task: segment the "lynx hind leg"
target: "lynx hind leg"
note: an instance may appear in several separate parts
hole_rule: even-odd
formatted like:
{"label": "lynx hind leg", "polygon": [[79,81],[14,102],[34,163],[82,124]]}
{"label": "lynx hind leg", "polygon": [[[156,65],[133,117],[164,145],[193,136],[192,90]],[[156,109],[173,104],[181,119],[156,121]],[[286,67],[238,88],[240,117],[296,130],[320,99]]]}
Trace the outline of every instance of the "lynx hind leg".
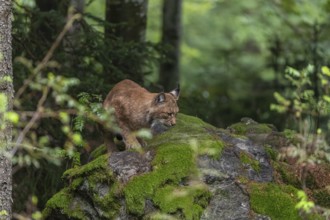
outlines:
{"label": "lynx hind leg", "polygon": [[114,134],[110,132],[110,133],[106,135],[104,139],[104,143],[106,147],[108,152],[117,152],[118,150],[118,149],[115,143],[114,139],[115,135]]}

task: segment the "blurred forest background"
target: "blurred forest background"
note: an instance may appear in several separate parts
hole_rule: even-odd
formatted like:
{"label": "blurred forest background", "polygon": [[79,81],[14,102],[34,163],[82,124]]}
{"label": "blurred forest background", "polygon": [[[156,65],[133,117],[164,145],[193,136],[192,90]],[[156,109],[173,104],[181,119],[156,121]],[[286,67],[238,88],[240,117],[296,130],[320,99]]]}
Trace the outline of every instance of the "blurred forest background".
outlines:
{"label": "blurred forest background", "polygon": [[[330,0],[243,0],[190,0],[166,1],[70,0],[13,0],[13,52],[14,84],[18,101],[15,106],[15,110],[34,111],[42,95],[42,88],[36,84],[31,83],[33,72],[47,54],[53,56],[41,72],[50,79],[54,76],[62,76],[72,80],[59,86],[75,84],[65,92],[83,103],[101,102],[113,85],[123,79],[129,78],[139,83],[153,92],[172,89],[180,82],[182,90],[179,105],[181,112],[199,117],[218,127],[226,127],[244,117],[249,117],[261,122],[274,124],[279,129],[294,127],[289,106],[284,115],[270,110],[270,105],[280,99],[273,94],[292,94],[293,86],[285,76],[286,68],[291,67],[300,71],[309,65],[308,86],[316,100],[323,96],[325,86],[319,75],[323,66],[330,66]],[[17,159],[14,171],[14,212],[28,214],[43,208],[45,203],[61,186],[61,175],[66,168],[74,165],[74,162],[58,164],[49,162],[52,158],[38,158],[38,163],[22,155],[22,159]],[[54,146],[63,146],[65,133],[57,121],[50,118],[39,122],[33,129],[32,140],[47,136],[47,144]],[[88,142],[88,148],[92,148],[100,144],[95,137],[96,130],[91,126],[86,126],[82,133]],[[51,101],[45,101],[44,105],[53,109],[60,108]],[[66,121],[61,119],[70,126],[76,125],[73,120]],[[65,26],[68,21],[73,21],[73,26]],[[42,82],[43,78],[34,77]],[[21,89],[30,84],[30,88]],[[52,86],[56,88],[57,81]]]}

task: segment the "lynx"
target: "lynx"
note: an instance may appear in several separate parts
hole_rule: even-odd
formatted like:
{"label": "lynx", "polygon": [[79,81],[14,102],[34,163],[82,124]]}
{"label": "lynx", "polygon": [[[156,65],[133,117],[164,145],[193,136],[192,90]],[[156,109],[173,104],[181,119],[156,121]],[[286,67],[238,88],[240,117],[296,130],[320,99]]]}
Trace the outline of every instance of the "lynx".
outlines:
{"label": "lynx", "polygon": [[[107,110],[113,108],[116,121],[121,131],[120,135],[122,136],[126,149],[139,148],[144,145],[143,141],[135,136],[134,132],[143,128],[147,128],[151,129],[152,133],[157,133],[166,129],[176,124],[176,116],[179,110],[177,103],[180,92],[179,86],[171,92],[167,93],[162,92],[160,93],[152,93],[130,80],[123,80],[114,86],[107,96],[102,106]],[[112,152],[114,150],[114,146],[108,146]]]}

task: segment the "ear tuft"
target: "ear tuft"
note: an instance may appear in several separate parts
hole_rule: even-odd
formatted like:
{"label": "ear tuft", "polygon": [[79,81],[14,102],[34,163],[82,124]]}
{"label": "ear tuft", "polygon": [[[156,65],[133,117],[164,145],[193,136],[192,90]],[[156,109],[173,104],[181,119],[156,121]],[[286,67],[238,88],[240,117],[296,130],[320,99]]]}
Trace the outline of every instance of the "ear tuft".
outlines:
{"label": "ear tuft", "polygon": [[174,95],[177,100],[179,99],[180,91],[180,84],[178,84],[177,88],[171,91],[170,94]]}
{"label": "ear tuft", "polygon": [[162,91],[162,93],[160,93],[156,96],[155,100],[156,104],[163,103],[165,100],[165,95]]}

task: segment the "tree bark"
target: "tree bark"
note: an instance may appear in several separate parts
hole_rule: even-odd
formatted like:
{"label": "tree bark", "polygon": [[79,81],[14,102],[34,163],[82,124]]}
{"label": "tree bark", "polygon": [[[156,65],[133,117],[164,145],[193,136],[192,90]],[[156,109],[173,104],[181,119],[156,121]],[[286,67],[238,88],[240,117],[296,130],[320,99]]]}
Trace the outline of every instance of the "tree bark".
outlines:
{"label": "tree bark", "polygon": [[[12,17],[11,0],[0,0],[0,68],[0,93],[5,94],[7,98],[7,103],[6,110],[10,111],[12,108],[13,91],[12,72],[12,58],[11,35],[11,21]],[[0,129],[0,214],[0,219],[11,219],[12,208],[12,166],[10,158],[5,155],[10,152],[10,145],[12,137],[12,132],[11,127],[9,123],[5,123],[5,127]],[[1,114],[1,124],[4,124],[3,114],[2,112]]]}
{"label": "tree bark", "polygon": [[[106,22],[104,35],[106,44],[109,44],[115,50],[121,51],[122,55],[111,57],[111,66],[104,66],[104,72],[108,74],[104,79],[106,83],[112,84],[115,81],[127,78],[131,79],[139,83],[143,83],[144,79],[143,67],[145,58],[144,56],[139,54],[143,54],[145,49],[140,43],[144,43],[145,39],[147,19],[147,8],[148,0],[106,0]],[[133,52],[137,54],[132,60],[131,55],[123,50],[125,48],[135,48],[137,49]],[[137,46],[139,43],[140,47]]]}
{"label": "tree bark", "polygon": [[162,33],[162,39],[161,44],[168,47],[165,56],[166,56],[166,60],[162,62],[160,66],[159,79],[159,83],[164,86],[164,89],[168,90],[172,89],[176,87],[179,81],[179,63],[180,49],[181,27],[181,18],[182,4],[182,0],[164,0],[163,5]]}
{"label": "tree bark", "polygon": [[132,41],[137,42],[144,41],[145,39],[146,28],[147,20],[147,8],[148,0],[106,0],[106,20],[109,24],[105,26],[105,37],[115,36],[121,38],[126,42]]}
{"label": "tree bark", "polygon": [[[68,7],[70,3],[69,0],[35,0],[36,6],[39,10],[37,13],[33,13],[31,20],[30,37],[35,40],[36,46],[34,51],[31,52],[36,56],[38,60],[42,58],[43,54],[39,51],[44,51],[48,49],[54,41],[59,32],[62,28],[65,23],[67,12]],[[54,12],[57,16],[58,19],[54,20]],[[40,56],[37,55],[40,54]]]}
{"label": "tree bark", "polygon": [[[83,30],[82,25],[80,21],[74,21],[72,25],[65,37],[64,40],[64,48],[66,52],[68,52],[69,58],[68,56],[67,62],[68,60],[68,65],[75,67],[76,65],[80,65],[79,60],[77,60],[77,55],[76,57],[74,51],[75,49],[79,50],[79,49],[82,45],[79,40],[81,36],[81,31]],[[84,12],[85,4],[85,0],[71,0],[70,3],[68,11],[67,20],[68,22],[74,15],[79,14],[83,14]]]}

